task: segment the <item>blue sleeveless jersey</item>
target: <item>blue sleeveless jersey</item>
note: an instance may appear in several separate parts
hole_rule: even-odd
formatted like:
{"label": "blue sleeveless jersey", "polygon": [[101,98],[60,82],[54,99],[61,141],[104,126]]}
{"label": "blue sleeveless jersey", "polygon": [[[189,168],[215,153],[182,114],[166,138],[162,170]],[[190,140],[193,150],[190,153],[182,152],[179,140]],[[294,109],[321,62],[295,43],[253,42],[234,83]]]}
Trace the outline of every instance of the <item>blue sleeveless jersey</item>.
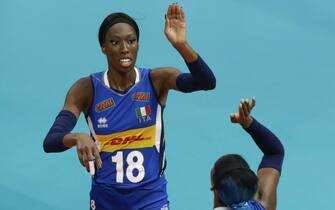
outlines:
{"label": "blue sleeveless jersey", "polygon": [[99,150],[101,158],[103,162],[102,169],[97,170],[93,180],[93,184],[103,184],[118,188],[127,189],[142,186],[158,179],[165,181],[165,179],[162,175],[165,164],[165,160],[164,151],[165,147],[162,116],[163,109],[160,105],[152,84],[150,77],[150,70],[143,68],[135,68],[136,74],[136,79],[135,83],[126,93],[122,94],[111,89],[107,77],[107,71],[95,73],[91,75],[91,79],[94,90],[94,95],[87,119],[88,124],[92,135]]}
{"label": "blue sleeveless jersey", "polygon": [[232,205],[232,207],[218,207],[213,210],[265,210],[264,208],[258,201],[254,200],[251,200],[247,202],[243,202],[236,205]]}
{"label": "blue sleeveless jersey", "polygon": [[235,210],[233,209],[240,210],[266,210],[263,207],[258,201],[254,200],[251,200],[247,202],[243,202],[241,203],[236,205],[232,205],[232,209]]}

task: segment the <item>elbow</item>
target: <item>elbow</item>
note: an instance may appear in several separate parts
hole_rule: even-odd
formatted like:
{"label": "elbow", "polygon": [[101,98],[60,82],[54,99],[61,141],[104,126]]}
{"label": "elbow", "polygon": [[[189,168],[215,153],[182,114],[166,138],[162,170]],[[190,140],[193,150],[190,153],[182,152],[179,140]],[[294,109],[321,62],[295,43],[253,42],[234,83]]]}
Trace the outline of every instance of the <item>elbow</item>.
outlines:
{"label": "elbow", "polygon": [[285,153],[285,149],[283,145],[280,140],[278,140],[280,144],[278,145],[280,145],[278,149],[277,154],[283,157],[284,159]]}
{"label": "elbow", "polygon": [[215,78],[209,83],[207,91],[208,90],[214,90],[216,87],[216,79]]}
{"label": "elbow", "polygon": [[207,91],[208,90],[214,90],[216,87],[216,79],[213,75],[213,77],[209,79],[207,83],[203,85],[203,89]]}
{"label": "elbow", "polygon": [[47,137],[48,137],[47,135],[46,138],[44,140],[43,145],[43,149],[45,153],[50,153],[51,151],[49,146]]}

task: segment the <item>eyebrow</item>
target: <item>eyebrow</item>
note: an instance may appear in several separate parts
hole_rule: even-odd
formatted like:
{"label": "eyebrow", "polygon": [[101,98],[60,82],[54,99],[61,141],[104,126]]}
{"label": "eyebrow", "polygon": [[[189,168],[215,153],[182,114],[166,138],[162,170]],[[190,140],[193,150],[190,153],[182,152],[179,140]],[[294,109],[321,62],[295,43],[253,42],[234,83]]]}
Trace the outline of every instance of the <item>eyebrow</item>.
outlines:
{"label": "eyebrow", "polygon": [[[116,34],[112,35],[111,34],[111,38],[119,38],[123,37],[123,36]],[[136,34],[131,33],[124,36],[128,37],[132,37],[131,36],[137,37]]]}

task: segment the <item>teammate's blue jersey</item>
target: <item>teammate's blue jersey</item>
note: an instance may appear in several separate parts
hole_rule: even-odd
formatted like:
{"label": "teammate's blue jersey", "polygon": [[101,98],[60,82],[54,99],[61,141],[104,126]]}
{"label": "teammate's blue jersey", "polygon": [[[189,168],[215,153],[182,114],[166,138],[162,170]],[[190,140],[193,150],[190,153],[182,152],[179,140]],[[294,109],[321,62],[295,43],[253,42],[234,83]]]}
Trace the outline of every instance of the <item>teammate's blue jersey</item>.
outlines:
{"label": "teammate's blue jersey", "polygon": [[253,200],[251,200],[247,202],[243,202],[239,204],[235,205],[234,205],[231,207],[218,207],[213,210],[265,210],[263,206],[257,201]]}
{"label": "teammate's blue jersey", "polygon": [[120,93],[111,89],[107,77],[107,71],[95,73],[91,75],[92,84],[94,89],[94,95],[87,119],[88,124],[92,135],[99,149],[101,158],[103,162],[102,169],[96,171],[93,182],[97,184],[104,184],[118,188],[128,189],[140,186],[158,179],[162,174],[165,162],[164,151],[165,145],[162,118],[162,109],[155,92],[150,77],[150,70],[142,68],[135,68],[136,74],[136,80],[134,85],[125,93]]}
{"label": "teammate's blue jersey", "polygon": [[258,201],[254,200],[251,200],[247,202],[243,202],[241,203],[236,205],[232,205],[232,209],[245,210],[265,210],[264,208]]}

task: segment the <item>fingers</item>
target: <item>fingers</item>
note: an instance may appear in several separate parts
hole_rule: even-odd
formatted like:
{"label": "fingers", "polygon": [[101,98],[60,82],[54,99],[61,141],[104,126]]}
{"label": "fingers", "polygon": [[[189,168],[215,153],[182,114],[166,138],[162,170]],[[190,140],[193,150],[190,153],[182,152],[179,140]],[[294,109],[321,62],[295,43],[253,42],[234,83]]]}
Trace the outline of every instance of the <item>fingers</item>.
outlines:
{"label": "fingers", "polygon": [[95,169],[93,172],[92,167],[93,166],[94,168],[94,164],[96,165],[99,170],[102,166],[102,161],[100,156],[99,151],[96,145],[93,140],[90,137],[86,136],[85,137],[81,139],[77,145],[77,150],[78,158],[82,166],[84,166],[88,172],[93,173],[95,173]]}
{"label": "fingers", "polygon": [[172,5],[169,5],[167,12],[167,19],[171,19],[172,17]]}
{"label": "fingers", "polygon": [[185,15],[184,11],[182,7],[180,7],[180,19],[183,21],[185,21]]}
{"label": "fingers", "polygon": [[95,163],[98,169],[102,168],[102,161],[98,150],[95,146],[94,148],[94,152],[93,150],[94,154],[93,152],[95,159]]}
{"label": "fingers", "polygon": [[93,159],[95,158],[93,157],[89,147],[85,146],[87,147],[84,147],[78,148],[77,153],[78,153],[78,157],[81,164],[83,166],[88,170],[89,170],[89,166],[88,161],[92,160]]}
{"label": "fingers", "polygon": [[244,117],[245,118],[249,116],[249,109],[248,100],[246,99],[242,99],[241,104]]}
{"label": "fingers", "polygon": [[253,108],[256,104],[256,100],[254,96],[250,102],[249,101],[248,99],[242,99],[241,102],[243,106],[242,105],[245,115],[246,116],[250,115],[250,113]]}
{"label": "fingers", "polygon": [[77,149],[78,158],[81,164],[81,165],[85,167],[85,164],[84,159],[82,153],[78,150]]}
{"label": "fingers", "polygon": [[172,20],[170,19],[184,20],[185,18],[185,14],[182,7],[179,6],[178,3],[174,3],[170,5],[169,6],[167,12],[167,19]]}
{"label": "fingers", "polygon": [[251,102],[250,105],[250,112],[256,104],[256,99],[257,98],[253,97]]}
{"label": "fingers", "polygon": [[243,109],[242,103],[240,103],[239,106],[239,120],[240,122],[244,120],[245,118],[244,112]]}
{"label": "fingers", "polygon": [[233,113],[230,115],[230,119],[232,123],[237,123],[238,121],[238,113]]}
{"label": "fingers", "polygon": [[88,162],[89,164],[89,171],[88,171],[91,175],[92,176],[96,175],[95,174],[95,165],[93,160]]}

